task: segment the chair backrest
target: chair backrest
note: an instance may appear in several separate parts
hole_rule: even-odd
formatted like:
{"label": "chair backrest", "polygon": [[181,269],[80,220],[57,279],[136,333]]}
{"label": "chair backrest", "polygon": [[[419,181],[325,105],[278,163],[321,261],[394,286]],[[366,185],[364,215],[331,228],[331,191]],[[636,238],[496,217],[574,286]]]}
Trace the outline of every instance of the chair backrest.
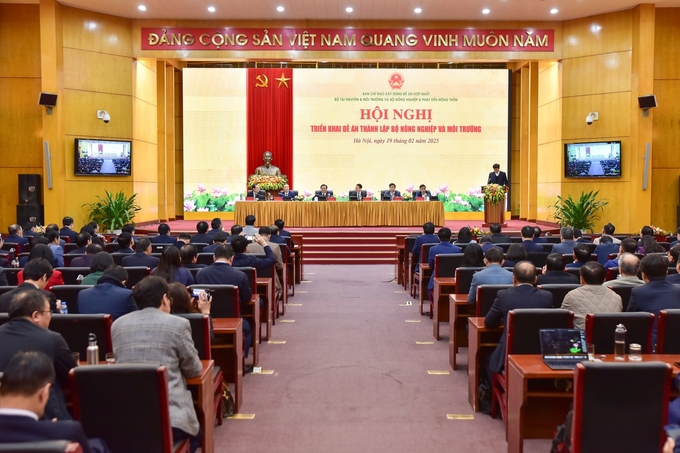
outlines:
{"label": "chair backrest", "polygon": [[3,268],[2,271],[7,279],[8,283],[8,285],[13,286],[18,286],[18,278],[17,276],[19,272],[23,270],[22,268]]}
{"label": "chair backrest", "polygon": [[580,268],[566,268],[565,270],[566,272],[579,278],[580,278]]}
{"label": "chair backrest", "polygon": [[65,284],[70,285],[77,285],[81,282],[78,280],[78,276],[87,276],[90,272],[90,267],[60,267],[55,269],[60,271]]}
{"label": "chair backrest", "polygon": [[411,253],[415,244],[416,238],[418,236],[407,236],[404,241],[405,243],[405,265],[408,266],[410,265],[409,258],[409,253]]}
{"label": "chair backrest", "polygon": [[174,244],[170,243],[152,243],[151,245],[152,249],[152,253],[162,253],[167,247],[174,246]]}
{"label": "chair backrest", "polygon": [[93,285],[55,285],[49,290],[55,294],[56,298],[67,304],[69,314],[79,314],[80,312],[78,306],[78,293],[83,290],[88,289],[93,287]]}
{"label": "chair backrest", "polygon": [[201,253],[203,249],[204,248],[208,246],[208,244],[206,243],[197,243],[191,242],[191,245],[193,245],[196,247],[197,253]]}
{"label": "chair backrest", "polygon": [[609,289],[612,290],[620,296],[622,300],[622,305],[624,312],[628,306],[631,295],[631,292],[634,287],[632,286],[609,286]]}
{"label": "chair backrest", "polygon": [[77,243],[67,243],[65,244],[64,245],[64,253],[67,254],[78,248],[78,247]]}
{"label": "chair backrest", "polygon": [[64,264],[67,268],[68,267],[70,266],[72,261],[76,258],[84,256],[83,252],[79,254],[65,254],[63,258],[64,258]]}
{"label": "chair backrest", "polygon": [[542,268],[546,264],[547,256],[551,253],[543,251],[544,252],[527,252],[527,259],[533,263],[537,267]]}
{"label": "chair backrest", "polygon": [[214,254],[212,253],[198,253],[197,260],[197,264],[203,264],[208,266],[214,263]]}
{"label": "chair backrest", "polygon": [[456,282],[456,294],[468,294],[470,290],[472,280],[474,273],[482,270],[486,267],[458,267],[455,274]]}
{"label": "chair backrest", "polygon": [[551,292],[553,296],[553,308],[560,308],[565,297],[567,293],[574,289],[581,287],[579,284],[545,284],[543,285],[539,285],[538,288]]}
{"label": "chair backrest", "polygon": [[247,275],[251,288],[253,294],[257,292],[257,279],[258,275],[256,269],[251,267],[235,267],[235,269],[239,270],[243,272]]}
{"label": "chair backrest", "polygon": [[577,365],[574,374],[574,404],[571,437],[571,452],[579,453],[624,452],[660,452],[667,437],[663,431],[663,427],[667,420],[669,392],[671,385],[671,366],[661,362],[622,363],[600,362],[584,362]]}
{"label": "chair backrest", "polygon": [[120,246],[118,242],[110,242],[105,245],[105,247],[106,251],[111,254],[112,254],[120,250]]}
{"label": "chair backrest", "polygon": [[0,286],[0,295],[13,290],[18,286],[14,285],[12,286]]}
{"label": "chair backrest", "polygon": [[554,243],[548,242],[546,243],[540,243],[538,244],[542,247],[544,252],[546,252],[550,254],[554,245]]}
{"label": "chair backrest", "polygon": [[175,313],[175,315],[189,320],[191,326],[193,343],[198,352],[198,355],[201,360],[212,360],[211,351],[210,320],[209,315],[204,315],[200,313],[180,314]]}
{"label": "chair backrest", "polygon": [[680,354],[680,335],[677,334],[680,332],[680,309],[666,309],[660,311],[657,328],[657,342],[655,352],[659,354]]}
{"label": "chair backrest", "polygon": [[94,333],[97,338],[97,344],[99,348],[99,360],[104,362],[106,353],[113,352],[111,337],[111,329],[112,319],[109,314],[54,314],[49,325],[49,330],[60,333],[68,345],[71,351],[78,352],[83,360],[87,357],[86,353],[88,345],[88,338],[90,333]]}
{"label": "chair backrest", "polygon": [[194,279],[195,281],[196,279],[196,277],[201,268],[186,268],[191,274]]}
{"label": "chair backrest", "polygon": [[230,285],[196,284],[190,286],[190,289],[201,289],[210,290],[213,299],[212,301],[210,314],[212,318],[240,318],[239,296],[238,287]]}
{"label": "chair backrest", "polygon": [[507,354],[541,354],[539,329],[565,328],[571,328],[573,324],[573,314],[570,310],[556,309],[516,309],[509,312],[507,321],[506,334]]}
{"label": "chair backrest", "polygon": [[74,418],[80,421],[89,438],[102,438],[112,452],[146,453],[151,452],[171,453],[173,449],[172,434],[169,411],[168,379],[165,367],[148,364],[118,364],[114,366],[81,366],[71,369],[70,376],[73,401]]}
{"label": "chair backrest", "polygon": [[423,264],[424,263],[428,263],[429,255],[429,250],[434,246],[439,245],[439,243],[430,243],[428,244],[422,244],[420,253],[419,262],[419,263]]}
{"label": "chair backrest", "polygon": [[619,324],[623,324],[627,330],[626,335],[626,353],[630,343],[636,343],[641,345],[642,353],[651,353],[652,347],[652,332],[655,318],[654,314],[645,312],[625,312],[621,313],[599,313],[586,315],[586,336],[587,342],[595,345],[596,354],[610,354],[614,353],[614,341],[616,326]]}
{"label": "chair backrest", "polygon": [[126,282],[126,288],[131,289],[140,281],[151,273],[151,269],[149,267],[141,266],[129,266],[124,268],[128,274],[128,279]]}
{"label": "chair backrest", "polygon": [[455,253],[451,254],[439,254],[435,256],[435,268],[432,275],[439,277],[455,277],[456,273],[456,269],[464,264],[464,260],[465,258],[463,253]]}
{"label": "chair backrest", "polygon": [[48,441],[38,441],[15,443],[4,443],[0,444],[0,453],[67,453],[82,453],[83,451],[82,447],[78,443],[67,440],[52,440]]}
{"label": "chair backrest", "polygon": [[122,253],[111,253],[112,258],[113,256],[114,262],[115,264],[119,266],[123,266],[122,260],[126,257],[131,255],[130,254]]}
{"label": "chair backrest", "polygon": [[494,245],[503,249],[503,254],[507,253],[508,250],[512,243],[494,243]]}
{"label": "chair backrest", "polygon": [[513,287],[512,283],[503,285],[481,285],[477,287],[476,302],[476,317],[485,317],[490,310],[497,295],[498,291]]}

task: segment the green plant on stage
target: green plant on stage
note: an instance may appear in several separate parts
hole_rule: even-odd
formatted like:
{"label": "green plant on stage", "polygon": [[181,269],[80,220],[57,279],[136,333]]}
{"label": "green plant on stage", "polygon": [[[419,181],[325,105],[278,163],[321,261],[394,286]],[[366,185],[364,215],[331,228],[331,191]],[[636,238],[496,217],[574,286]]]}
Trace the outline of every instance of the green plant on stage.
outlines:
{"label": "green plant on stage", "polygon": [[125,225],[132,222],[137,212],[142,209],[136,204],[136,193],[127,198],[122,190],[115,195],[108,191],[105,191],[105,197],[97,196],[98,201],[81,205],[88,208],[89,221],[94,221],[98,223],[103,230],[109,229],[110,231],[119,230]]}
{"label": "green plant on stage", "polygon": [[587,193],[582,192],[578,200],[573,199],[570,194],[565,198],[557,195],[557,201],[548,208],[554,208],[556,212],[551,216],[562,226],[569,226],[586,231],[593,232],[595,221],[600,219],[598,212],[603,210],[608,203],[607,201],[598,199],[599,191],[591,191]]}

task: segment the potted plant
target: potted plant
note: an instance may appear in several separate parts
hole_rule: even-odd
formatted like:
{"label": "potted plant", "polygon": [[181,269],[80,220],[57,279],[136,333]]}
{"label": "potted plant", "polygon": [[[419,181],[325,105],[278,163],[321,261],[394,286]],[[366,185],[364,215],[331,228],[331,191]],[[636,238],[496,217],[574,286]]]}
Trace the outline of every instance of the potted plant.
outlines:
{"label": "potted plant", "polygon": [[598,211],[603,210],[604,206],[608,205],[607,201],[598,199],[599,189],[598,191],[582,192],[579,200],[573,200],[570,194],[565,198],[557,195],[557,200],[551,207],[555,209],[553,216],[556,221],[562,226],[568,226],[586,231],[593,232],[595,221],[600,219]]}
{"label": "potted plant", "polygon": [[98,201],[81,205],[88,208],[88,212],[89,220],[97,222],[101,228],[117,234],[119,234],[123,226],[132,222],[137,212],[142,209],[135,203],[136,193],[127,198],[122,190],[115,195],[110,192],[105,190],[105,197],[97,196]]}

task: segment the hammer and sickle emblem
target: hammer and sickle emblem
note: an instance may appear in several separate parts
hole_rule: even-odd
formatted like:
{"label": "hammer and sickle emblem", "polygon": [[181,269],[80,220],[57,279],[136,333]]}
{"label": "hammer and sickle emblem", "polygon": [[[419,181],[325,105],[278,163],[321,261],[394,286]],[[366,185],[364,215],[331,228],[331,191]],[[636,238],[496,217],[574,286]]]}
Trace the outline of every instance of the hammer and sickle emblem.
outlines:
{"label": "hammer and sickle emblem", "polygon": [[268,79],[266,75],[262,74],[257,76],[256,79],[258,81],[255,86],[258,87],[268,87]]}

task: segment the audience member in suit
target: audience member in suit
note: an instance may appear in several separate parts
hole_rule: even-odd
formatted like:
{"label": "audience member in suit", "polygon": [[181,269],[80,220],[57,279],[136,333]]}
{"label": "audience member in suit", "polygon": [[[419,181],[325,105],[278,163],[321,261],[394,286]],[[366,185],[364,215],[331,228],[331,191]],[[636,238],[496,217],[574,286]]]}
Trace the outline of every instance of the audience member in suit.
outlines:
{"label": "audience member in suit", "polygon": [[389,189],[383,192],[384,197],[389,197],[390,200],[393,200],[394,198],[398,198],[402,197],[400,191],[396,190],[396,186],[393,182],[389,184]]}
{"label": "audience member in suit", "polygon": [[288,183],[284,184],[283,189],[278,193],[279,197],[281,197],[285,199],[292,199],[296,194],[295,192],[290,190],[290,187]]}
{"label": "audience member in suit", "polygon": [[490,381],[494,373],[499,373],[504,370],[506,349],[506,319],[509,312],[514,309],[537,308],[552,308],[553,297],[551,293],[534,287],[536,280],[535,267],[533,263],[527,261],[523,261],[514,266],[511,276],[511,282],[515,287],[499,291],[489,311],[484,320],[485,328],[496,328],[503,325],[504,329],[500,342],[487,361],[487,373]]}
{"label": "audience member in suit", "polygon": [[182,245],[182,247],[180,250],[180,255],[183,267],[189,269],[198,269],[206,267],[206,265],[197,263],[198,256],[197,249],[193,244]]}
{"label": "audience member in suit", "polygon": [[607,262],[610,254],[619,254],[620,245],[612,243],[612,236],[602,236],[600,241],[594,251],[597,256],[597,261],[604,266]]}
{"label": "audience member in suit", "polygon": [[259,185],[255,184],[251,190],[247,192],[247,197],[250,198],[254,198],[255,201],[264,200],[266,200],[266,192],[261,190],[260,189]]}
{"label": "audience member in suit", "polygon": [[[680,261],[680,246],[671,246],[667,254],[668,260],[668,267],[671,268],[676,268],[677,263]],[[2,243],[0,238],[0,240],[0,246]]]}
{"label": "audience member in suit", "polygon": [[135,234],[136,230],[134,224],[127,224],[122,227],[121,232],[124,233],[128,233],[132,236],[133,242],[137,242],[138,238]]}
{"label": "audience member in suit", "polygon": [[505,172],[500,171],[500,166],[497,162],[493,166],[493,171],[489,175],[487,182],[487,184],[496,184],[504,186],[509,187],[509,182],[507,176]]}
{"label": "audience member in suit", "polygon": [[[271,231],[269,227],[264,226],[259,228],[258,234],[263,238],[265,242],[270,248],[275,258],[275,263],[276,269],[283,270],[283,259],[280,247],[271,241]],[[261,254],[265,254],[263,247],[258,243],[254,241],[247,245],[246,252],[248,253]],[[276,290],[281,294],[282,288],[280,279],[278,278],[278,274],[275,274],[274,278]]]}
{"label": "audience member in suit", "polygon": [[450,243],[452,233],[450,229],[445,227],[439,229],[437,236],[440,242],[439,244],[432,247],[429,250],[428,262],[429,266],[432,270],[432,276],[429,280],[427,288],[430,295],[430,299],[432,300],[432,292],[434,287],[435,263],[436,255],[443,254],[462,253],[462,249],[459,247]]}
{"label": "audience member in suit", "polygon": [[91,242],[100,245],[103,250],[105,246],[101,236],[98,233],[98,226],[96,222],[91,222],[91,223],[81,228],[80,233],[86,232],[86,233],[90,234]]}
{"label": "audience member in suit", "polygon": [[503,249],[497,246],[492,242],[491,237],[490,235],[484,235],[480,238],[479,243],[482,248],[482,250],[485,254],[490,248],[495,248],[503,252]]}
{"label": "audience member in suit", "polygon": [[352,201],[361,201],[362,199],[367,197],[367,191],[362,189],[364,188],[363,187],[360,183],[355,185],[355,190],[351,191],[349,191],[349,200]]}
{"label": "audience member in suit", "polygon": [[577,243],[573,250],[573,257],[574,261],[566,265],[567,268],[581,268],[585,263],[589,262],[591,258],[591,254],[590,249],[586,244],[582,243]]}
{"label": "audience member in suit", "polygon": [[182,283],[185,287],[194,284],[194,279],[190,271],[183,267],[182,266],[180,255],[180,251],[175,247],[166,247],[162,253],[158,266],[152,271],[151,275],[161,277],[168,283],[177,282]]}
{"label": "audience member in suit", "polygon": [[204,221],[199,221],[196,226],[197,234],[190,237],[190,242],[197,243],[213,244],[213,236],[208,233],[208,224]]}
{"label": "audience member in suit", "polygon": [[[53,255],[49,247],[43,244],[39,244],[33,247],[24,268],[17,273],[17,280],[18,284],[23,284],[25,277],[25,272],[30,262],[41,258],[47,260],[53,267],[54,260]],[[45,286],[45,288],[48,292],[54,285],[63,285],[64,283],[63,277],[61,271],[54,269]]]}
{"label": "audience member in suit", "polygon": [[28,290],[41,292],[50,302],[52,310],[56,310],[56,296],[51,292],[45,290],[46,287],[53,274],[53,269],[48,259],[42,258],[37,258],[28,262],[26,266],[22,271],[22,279],[17,287],[1,295],[0,296],[0,313],[5,313],[9,312],[10,304],[15,295]]}
{"label": "audience member in suit", "polygon": [[[638,275],[640,268],[640,261],[638,257],[630,253],[624,253],[619,258],[619,271],[618,278],[604,282],[603,286],[607,287],[626,286],[630,286],[635,287],[646,283],[638,277]],[[670,278],[669,275],[668,280],[674,283]]]}
{"label": "audience member in suit", "polygon": [[[279,229],[279,236],[284,237],[292,237],[290,232],[285,230],[284,227],[285,225],[284,220],[280,219],[276,219],[274,223]],[[291,238],[291,243],[293,246],[295,245]]]}
{"label": "audience member in suit", "polygon": [[278,234],[279,230],[277,226],[275,225],[270,225],[271,236],[270,237],[269,241],[276,244],[281,244],[286,246],[284,252],[286,255],[290,253],[290,251],[288,247],[287,246],[286,240]]}
{"label": "audience member in suit", "polygon": [[89,269],[90,273],[84,277],[80,283],[82,285],[96,285],[99,280],[103,275],[105,270],[115,264],[112,255],[104,251],[101,251],[95,254]]}
{"label": "audience member in suit", "polygon": [[67,253],[67,255],[82,255],[86,253],[87,248],[92,242],[91,235],[86,232],[82,232],[78,234],[76,241],[77,248]]}
{"label": "audience member in suit", "polygon": [[334,197],[333,196],[333,192],[332,190],[328,190],[328,188],[326,184],[321,184],[320,189],[320,190],[315,191],[315,195],[317,198],[321,198],[325,199]]}
{"label": "audience member in suit", "polygon": [[[192,338],[191,326],[187,319],[170,314],[172,302],[168,296],[169,286],[161,277],[147,276],[134,286],[133,297],[137,302],[139,310],[120,317],[113,324],[111,330],[112,343],[117,363],[149,363],[163,365],[167,370],[170,417],[174,442],[189,438],[192,453],[196,451],[200,445],[200,425],[193,404],[193,398],[186,385],[186,379],[197,376],[203,368]],[[171,247],[165,250],[177,250]]]}
{"label": "audience member in suit", "polygon": [[603,227],[601,236],[600,237],[593,240],[593,243],[598,244],[600,244],[603,238],[607,236],[611,238],[613,243],[618,245],[622,241],[618,239],[613,236],[613,235],[615,231],[615,227],[613,224],[609,223]]}
{"label": "audience member in suit", "polygon": [[92,243],[87,246],[85,254],[72,259],[70,263],[69,267],[90,267],[95,255],[104,250],[99,244]]}
{"label": "audience member in suit", "polygon": [[54,256],[54,267],[64,267],[64,250],[60,244],[60,239],[59,232],[51,231],[45,236],[49,244],[48,245]]}
{"label": "audience member in suit", "polygon": [[527,260],[527,254],[526,250],[522,246],[522,244],[514,243],[509,246],[507,253],[505,255],[504,267],[513,267],[519,262]]}
{"label": "audience member in suit", "polygon": [[565,261],[563,256],[558,253],[551,253],[546,259],[546,263],[543,269],[543,273],[537,277],[537,285],[552,284],[579,284],[579,277],[576,276],[565,271]]}
{"label": "audience member in suit", "polygon": [[101,277],[93,288],[86,289],[79,292],[77,301],[79,310],[81,314],[110,314],[114,321],[120,317],[126,314],[137,310],[137,305],[133,295],[132,290],[126,288],[125,284],[128,278],[128,273],[123,267],[114,265],[106,269]]}
{"label": "audience member in suit", "polygon": [[561,243],[553,245],[551,252],[554,253],[568,254],[572,254],[574,248],[577,243],[573,240],[574,236],[573,228],[569,227],[563,227],[560,229]]}
{"label": "audience member in suit", "polygon": [[23,228],[17,224],[13,224],[8,227],[8,235],[4,239],[5,242],[14,243],[18,244],[19,250],[16,251],[19,253],[23,252],[23,247],[29,244],[29,240],[23,237]]}
{"label": "audience member in suit", "polygon": [[[239,235],[245,235],[245,233],[243,233],[243,228],[241,225],[237,224],[233,224],[230,229],[230,233],[225,233],[226,239],[226,243],[231,243],[231,240],[235,237]],[[205,252],[205,247],[204,250]]]}
{"label": "audience member in suit", "polygon": [[16,353],[20,351],[39,351],[44,353],[52,360],[56,374],[57,385],[54,386],[50,395],[45,416],[48,420],[53,418],[71,420],[67,410],[61,388],[68,387],[69,383],[68,372],[77,365],[70,349],[63,337],[58,333],[48,330],[52,315],[49,300],[42,292],[28,290],[21,292],[13,296],[9,308],[9,315],[10,321],[0,327],[0,372],[2,372]]}
{"label": "audience member in suit", "polygon": [[540,236],[542,232],[541,228],[537,226],[534,226],[534,235],[533,242],[538,243],[547,243],[547,239],[543,237]]}
{"label": "audience member in suit", "polygon": [[588,244],[591,243],[591,239],[583,237],[582,231],[578,228],[574,228],[574,236],[575,242],[580,243],[584,243]]}
{"label": "audience member in suit", "polygon": [[245,219],[245,226],[243,227],[243,231],[246,236],[252,236],[256,234],[258,234],[259,229],[255,226],[256,221],[256,217],[253,215],[247,215]]}
{"label": "audience member in suit", "polygon": [[486,268],[474,274],[472,280],[467,299],[467,302],[472,304],[476,303],[476,299],[477,287],[481,285],[500,284],[513,284],[513,274],[507,270],[502,268],[503,262],[503,251],[497,248],[491,248],[486,252],[484,261]]}
{"label": "audience member in suit", "polygon": [[[178,234],[177,239],[177,240],[173,245],[180,251],[181,247],[192,242],[191,241],[192,236],[188,233],[183,232]],[[212,241],[212,237],[210,237],[211,239]]]}
{"label": "audience member in suit", "polygon": [[680,229],[679,227],[676,231],[676,237],[675,235],[676,240],[671,242],[670,245],[671,248],[675,246],[676,245],[680,244]]}
{"label": "audience member in suit", "polygon": [[213,253],[219,245],[224,245],[227,241],[227,235],[223,232],[217,232],[213,237],[213,243],[210,245],[203,248],[202,253]]}
{"label": "audience member in suit", "polygon": [[158,235],[150,238],[150,241],[155,244],[174,244],[177,239],[169,235],[170,231],[169,225],[165,223],[161,223],[158,227]]}
{"label": "audience member in suit", "polygon": [[122,259],[122,263],[124,267],[139,266],[146,266],[153,270],[158,264],[160,259],[151,255],[152,251],[151,243],[148,238],[142,238],[137,242],[135,248],[137,253],[127,256]]}
{"label": "audience member in suit", "polygon": [[509,236],[501,234],[502,230],[501,225],[497,223],[490,224],[491,239],[494,244],[501,243],[510,243],[512,242]]}
{"label": "audience member in suit", "polygon": [[[667,260],[665,256],[661,255],[647,255],[642,259],[640,267],[645,284],[632,289],[627,311],[632,312],[636,312],[640,311],[653,313],[658,318],[659,312],[664,309],[676,309],[680,308],[680,286],[673,284],[666,279],[667,273]],[[653,345],[656,341],[656,319],[653,334]]]}
{"label": "audience member in suit", "polygon": [[411,253],[415,262],[414,272],[418,272],[419,270],[420,252],[421,254],[422,245],[426,244],[435,243],[439,243],[439,239],[437,235],[434,234],[435,230],[435,225],[431,222],[426,222],[423,226],[423,234],[417,237],[413,247]]}
{"label": "audience member in suit", "polygon": [[70,239],[70,243],[75,243],[77,238],[78,233],[73,230],[74,221],[72,217],[67,216],[63,218],[62,223],[63,227],[59,231],[60,236],[67,237]]}
{"label": "audience member in suit", "polygon": [[222,222],[220,218],[214,218],[211,222],[211,230],[207,232],[208,235],[213,236],[218,232],[222,232],[223,231]]}
{"label": "audience member in suit", "polygon": [[431,193],[430,191],[426,189],[426,185],[422,183],[419,187],[419,191],[414,191],[412,195],[414,200],[419,198],[422,199],[431,199],[432,197]]}
{"label": "audience member in suit", "polygon": [[62,239],[59,233],[60,230],[57,224],[51,223],[53,224],[48,224],[44,229],[44,236],[47,237],[50,232],[53,231],[56,233],[59,238],[58,245],[62,247],[63,251],[66,241]]}
{"label": "audience member in suit", "polygon": [[[31,254],[19,257],[19,267],[23,268],[32,256],[36,256],[32,253],[34,248],[35,248],[39,245],[45,245],[49,250],[49,244],[46,238],[42,236],[33,238],[32,243]],[[48,258],[53,266],[55,265],[54,254],[53,251]],[[41,247],[42,253],[41,251],[41,256],[45,254],[45,250]]]}
{"label": "audience member in suit", "polygon": [[7,251],[1,249],[4,243],[2,236],[0,234],[0,267],[3,268],[9,268],[10,266],[10,259],[9,255]]}
{"label": "audience member in suit", "polygon": [[601,285],[605,282],[606,271],[602,265],[596,262],[592,261],[584,264],[580,269],[580,282],[581,286],[567,293],[560,308],[572,311],[574,314],[573,326],[577,329],[585,330],[585,319],[587,314],[592,313],[617,313],[622,311],[622,302],[621,297],[616,293]]}
{"label": "audience member in suit", "polygon": [[258,234],[253,235],[253,241],[260,245],[263,249],[265,254],[265,258],[261,258],[256,256],[245,255],[248,244],[246,237],[238,236],[233,239],[231,245],[235,254],[233,261],[233,267],[252,267],[258,270],[266,268],[276,264],[276,258],[271,248],[266,242],[264,238]]}
{"label": "audience member in suit", "polygon": [[[620,245],[619,254],[628,253],[636,254],[637,249],[637,242],[631,238],[627,238],[622,240]],[[615,267],[618,267],[618,258],[616,259],[607,261],[604,266],[606,270],[607,269]]]}
{"label": "audience member in suit", "polygon": [[39,226],[37,222],[28,222],[25,226],[23,232],[25,238],[36,237],[37,237],[42,235],[40,231],[39,230]]}
{"label": "audience member in suit", "polygon": [[79,443],[84,453],[105,453],[109,451],[101,440],[97,439],[88,440],[79,422],[68,420],[53,421],[49,420],[39,421],[40,417],[46,417],[48,412],[47,405],[54,386],[55,372],[51,358],[43,352],[35,351],[19,352],[6,364],[0,385],[0,443],[16,443],[57,440],[66,440]]}
{"label": "audience member in suit", "polygon": [[[226,245],[220,244],[215,251],[214,257],[215,261],[212,265],[198,271],[196,278],[196,284],[224,284],[237,286],[239,291],[239,300],[240,310],[242,314],[246,311],[247,305],[250,301],[252,297],[252,289],[246,274],[233,268],[234,251],[231,245]],[[244,357],[248,357],[248,351],[252,344],[253,336],[252,332],[252,327],[249,322],[242,322],[243,328],[244,342],[246,346]]]}
{"label": "audience member in suit", "polygon": [[119,250],[115,253],[130,254],[134,254],[135,252],[133,248],[135,241],[131,233],[127,232],[122,232],[118,237]]}
{"label": "audience member in suit", "polygon": [[529,225],[525,225],[521,230],[521,235],[522,241],[521,245],[523,246],[527,253],[532,252],[544,252],[543,248],[534,241],[535,229]]}
{"label": "audience member in suit", "polygon": [[[667,281],[671,283],[676,285],[680,284],[680,261],[676,259],[676,273],[667,275]],[[680,251],[680,248],[677,250]]]}

